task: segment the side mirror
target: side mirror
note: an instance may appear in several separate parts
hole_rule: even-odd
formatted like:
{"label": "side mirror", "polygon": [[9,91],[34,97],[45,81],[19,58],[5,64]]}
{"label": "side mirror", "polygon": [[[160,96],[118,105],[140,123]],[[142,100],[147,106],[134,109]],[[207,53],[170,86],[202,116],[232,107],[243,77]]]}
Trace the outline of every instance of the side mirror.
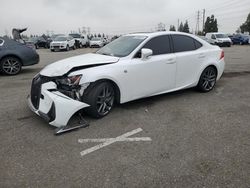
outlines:
{"label": "side mirror", "polygon": [[141,56],[142,60],[146,60],[149,56],[153,55],[153,51],[152,50],[147,48],[143,48],[142,50],[141,48]]}

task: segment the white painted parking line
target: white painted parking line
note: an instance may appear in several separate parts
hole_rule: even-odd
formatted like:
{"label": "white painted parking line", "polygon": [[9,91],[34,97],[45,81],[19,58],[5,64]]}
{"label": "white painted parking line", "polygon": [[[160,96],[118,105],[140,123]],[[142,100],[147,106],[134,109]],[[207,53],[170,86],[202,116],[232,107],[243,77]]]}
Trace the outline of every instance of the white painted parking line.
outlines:
{"label": "white painted parking line", "polygon": [[149,137],[142,137],[126,138],[128,137],[138,133],[142,131],[144,131],[140,128],[139,128],[132,131],[126,133],[115,138],[110,138],[92,139],[79,139],[78,141],[79,143],[96,142],[103,142],[100,144],[85,150],[81,152],[80,153],[81,156],[83,156],[100,149],[116,142],[130,142],[147,141],[151,141],[153,140]]}

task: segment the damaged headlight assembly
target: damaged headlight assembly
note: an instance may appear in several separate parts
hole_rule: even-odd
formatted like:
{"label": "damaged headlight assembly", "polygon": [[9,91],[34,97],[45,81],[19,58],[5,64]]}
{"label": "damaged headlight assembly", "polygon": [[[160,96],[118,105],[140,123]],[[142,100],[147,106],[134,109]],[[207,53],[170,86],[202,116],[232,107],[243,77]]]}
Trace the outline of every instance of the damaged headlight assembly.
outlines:
{"label": "damaged headlight assembly", "polygon": [[80,81],[82,77],[82,75],[74,75],[76,76],[67,77],[60,79],[59,79],[56,81],[62,85],[71,86],[69,87],[75,86],[79,86]]}
{"label": "damaged headlight assembly", "polygon": [[59,90],[66,95],[72,98],[77,100],[81,100],[81,96],[82,96],[84,91],[90,84],[91,83],[86,83],[79,85],[80,81],[82,77],[82,75],[75,75],[73,76],[67,77],[56,80],[58,87]]}

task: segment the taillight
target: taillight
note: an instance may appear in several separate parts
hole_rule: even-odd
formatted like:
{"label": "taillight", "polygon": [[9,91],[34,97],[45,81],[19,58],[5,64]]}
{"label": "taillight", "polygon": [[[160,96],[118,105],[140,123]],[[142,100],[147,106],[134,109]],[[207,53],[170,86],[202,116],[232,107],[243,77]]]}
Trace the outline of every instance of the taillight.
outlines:
{"label": "taillight", "polygon": [[220,60],[224,58],[225,54],[224,56],[224,51],[223,50],[221,51]]}

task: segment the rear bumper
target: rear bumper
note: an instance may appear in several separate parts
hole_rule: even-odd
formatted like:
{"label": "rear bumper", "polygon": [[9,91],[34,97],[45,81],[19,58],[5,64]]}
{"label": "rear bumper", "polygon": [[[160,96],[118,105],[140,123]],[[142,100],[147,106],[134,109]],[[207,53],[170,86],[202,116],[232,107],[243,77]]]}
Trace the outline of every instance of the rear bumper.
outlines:
{"label": "rear bumper", "polygon": [[225,67],[225,61],[223,57],[218,63],[217,68],[218,73],[217,76],[217,80],[219,80],[223,74]]}
{"label": "rear bumper", "polygon": [[39,63],[40,59],[39,55],[37,53],[32,57],[23,61],[23,66],[28,66],[32,65],[37,64]]}
{"label": "rear bumper", "polygon": [[37,108],[35,106],[32,101],[30,94],[27,99],[29,108],[35,113],[39,116],[46,120],[51,125],[57,127],[62,127],[67,125],[71,117],[78,111],[89,106],[88,104],[77,101],[67,96],[56,90],[56,84],[53,82],[48,82],[41,85],[41,92],[39,96]]}

